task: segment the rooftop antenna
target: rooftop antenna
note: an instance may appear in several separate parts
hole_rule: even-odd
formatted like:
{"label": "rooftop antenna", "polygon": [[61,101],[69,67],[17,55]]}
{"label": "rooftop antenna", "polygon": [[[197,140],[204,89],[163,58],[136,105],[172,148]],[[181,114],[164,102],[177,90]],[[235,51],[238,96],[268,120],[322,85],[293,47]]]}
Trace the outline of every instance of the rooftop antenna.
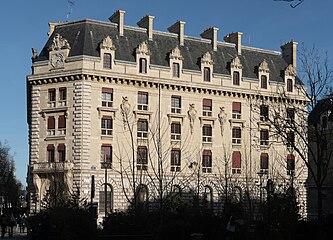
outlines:
{"label": "rooftop antenna", "polygon": [[73,7],[75,4],[75,0],[67,0],[68,4],[68,9],[66,18],[68,22],[69,17],[72,12]]}

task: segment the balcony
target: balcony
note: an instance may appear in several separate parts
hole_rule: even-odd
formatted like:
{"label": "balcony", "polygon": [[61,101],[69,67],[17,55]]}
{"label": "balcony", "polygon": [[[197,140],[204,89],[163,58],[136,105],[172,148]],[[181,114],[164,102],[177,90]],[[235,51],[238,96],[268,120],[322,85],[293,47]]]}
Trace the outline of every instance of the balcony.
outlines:
{"label": "balcony", "polygon": [[47,162],[43,162],[39,163],[36,163],[32,164],[32,172],[35,173],[47,173],[62,172],[70,170],[73,168],[73,163],[69,162],[51,162],[53,163]]}

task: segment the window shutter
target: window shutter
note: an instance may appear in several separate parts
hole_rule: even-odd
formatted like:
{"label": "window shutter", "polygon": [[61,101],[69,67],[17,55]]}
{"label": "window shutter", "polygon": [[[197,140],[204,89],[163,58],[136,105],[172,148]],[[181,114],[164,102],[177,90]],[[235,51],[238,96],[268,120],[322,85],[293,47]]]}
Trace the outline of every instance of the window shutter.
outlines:
{"label": "window shutter", "polygon": [[212,105],[212,100],[210,99],[203,99],[203,105],[206,106],[211,107]]}
{"label": "window shutter", "polygon": [[239,102],[233,102],[232,105],[232,110],[237,112],[241,112],[241,103]]}
{"label": "window shutter", "polygon": [[103,93],[112,93],[113,91],[113,89],[111,88],[107,88],[103,87],[102,90]]}
{"label": "window shutter", "polygon": [[53,116],[49,116],[51,117],[48,117],[48,123],[47,128],[50,129],[55,129],[55,118]]}
{"label": "window shutter", "polygon": [[65,144],[58,144],[58,151],[65,151]]}
{"label": "window shutter", "polygon": [[102,119],[112,119],[112,117],[111,116],[107,116],[103,115]]}
{"label": "window shutter", "polygon": [[241,168],[241,155],[239,151],[234,151],[232,155],[232,168]]}
{"label": "window shutter", "polygon": [[48,152],[49,151],[53,151],[55,149],[53,144],[48,144],[47,147]]}
{"label": "window shutter", "polygon": [[58,121],[58,128],[66,128],[66,119],[64,115],[60,115],[62,116],[59,116]]}
{"label": "window shutter", "polygon": [[211,150],[203,150],[203,155],[206,156],[212,156],[212,154]]}

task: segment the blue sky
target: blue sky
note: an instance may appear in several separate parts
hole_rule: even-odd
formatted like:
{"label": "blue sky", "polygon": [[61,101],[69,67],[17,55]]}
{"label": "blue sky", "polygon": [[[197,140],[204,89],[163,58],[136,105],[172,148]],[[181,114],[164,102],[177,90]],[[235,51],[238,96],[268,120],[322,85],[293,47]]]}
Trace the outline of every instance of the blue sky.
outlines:
{"label": "blue sky", "polygon": [[[155,15],[154,29],[164,31],[177,20],[185,21],[185,35],[198,36],[205,29],[212,26],[219,28],[219,40],[222,41],[224,36],[230,32],[237,31],[243,32],[243,45],[247,45],[262,48],[280,51],[280,46],[292,39],[311,47],[313,44],[322,51],[327,51],[331,59],[333,58],[333,15],[333,0],[323,0],[319,1],[305,0],[301,5],[294,9],[289,7],[289,3],[266,0],[240,0],[236,1],[216,0],[164,0],[76,0],[68,20],[76,20],[88,18],[106,21],[118,9],[126,10],[125,24],[134,26],[144,15]],[[28,162],[28,127],[26,119],[26,75],[31,74],[31,47],[36,48],[40,51],[47,40],[48,22],[55,21],[65,21],[68,10],[67,0],[17,0],[15,1],[1,1],[0,14],[0,80],[0,141],[7,141],[16,162],[17,176],[24,184]]]}

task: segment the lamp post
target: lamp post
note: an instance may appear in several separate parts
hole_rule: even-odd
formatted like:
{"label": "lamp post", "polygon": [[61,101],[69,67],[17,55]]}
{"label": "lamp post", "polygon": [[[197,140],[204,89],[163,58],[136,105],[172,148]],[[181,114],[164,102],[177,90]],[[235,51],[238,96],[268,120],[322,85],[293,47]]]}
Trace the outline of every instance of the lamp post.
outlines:
{"label": "lamp post", "polygon": [[106,161],[101,163],[101,168],[105,170],[105,176],[104,193],[104,203],[105,219],[107,216],[107,170],[112,168],[112,163],[110,162],[106,162]]}

